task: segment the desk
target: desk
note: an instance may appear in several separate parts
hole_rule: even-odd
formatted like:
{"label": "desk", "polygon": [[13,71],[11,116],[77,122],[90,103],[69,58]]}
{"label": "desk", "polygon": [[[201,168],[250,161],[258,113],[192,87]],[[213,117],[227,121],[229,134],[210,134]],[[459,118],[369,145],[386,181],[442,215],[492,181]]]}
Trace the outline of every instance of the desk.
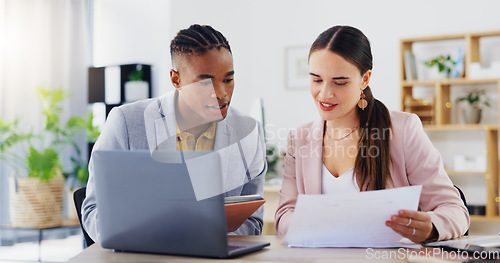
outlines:
{"label": "desk", "polygon": [[38,233],[38,262],[41,262],[41,243],[43,239],[43,232],[48,231],[67,228],[80,229],[80,225],[78,221],[70,220],[63,220],[63,222],[61,226],[54,227],[48,228],[34,228],[18,227],[14,227],[10,225],[0,225],[0,229],[3,229],[13,231],[37,231]]}
{"label": "desk", "polygon": [[[266,242],[272,243],[271,245],[260,251],[232,259],[226,259],[222,260],[202,258],[162,255],[133,253],[115,252],[102,248],[99,243],[94,244],[86,249],[81,253],[68,261],[74,263],[84,263],[91,262],[95,263],[112,262],[132,262],[136,263],[146,262],[150,263],[159,262],[236,262],[242,263],[245,262],[313,262],[317,263],[328,262],[403,262],[408,262],[407,254],[397,252],[412,252],[408,256],[413,262],[443,262],[442,258],[439,254],[434,258],[426,258],[426,249],[416,250],[412,250],[403,248],[399,249],[377,249],[355,248],[290,248],[285,245],[281,244],[281,237],[273,236],[230,236],[231,239]],[[388,259],[389,253],[394,254]],[[431,256],[436,254],[427,253]]]}

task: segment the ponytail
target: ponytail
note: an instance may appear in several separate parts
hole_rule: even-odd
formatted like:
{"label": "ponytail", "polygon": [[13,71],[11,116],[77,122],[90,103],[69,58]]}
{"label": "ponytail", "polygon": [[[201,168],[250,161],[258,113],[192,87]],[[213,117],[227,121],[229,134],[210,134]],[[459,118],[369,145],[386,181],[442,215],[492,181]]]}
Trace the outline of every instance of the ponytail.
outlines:
{"label": "ponytail", "polygon": [[360,121],[359,125],[360,129],[359,141],[358,142],[359,150],[355,162],[354,171],[356,175],[357,182],[362,191],[377,190],[385,189],[387,180],[390,180],[390,165],[391,161],[389,144],[390,140],[391,123],[389,111],[383,103],[374,98],[370,88],[368,87],[364,90],[365,98],[368,103],[368,107],[363,110],[357,107],[357,110]]}

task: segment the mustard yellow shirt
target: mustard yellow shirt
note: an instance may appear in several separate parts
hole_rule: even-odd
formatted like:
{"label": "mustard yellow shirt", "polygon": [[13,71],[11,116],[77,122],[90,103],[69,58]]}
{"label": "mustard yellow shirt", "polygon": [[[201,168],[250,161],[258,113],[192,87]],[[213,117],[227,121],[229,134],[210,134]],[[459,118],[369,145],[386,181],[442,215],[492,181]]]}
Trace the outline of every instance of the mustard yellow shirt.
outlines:
{"label": "mustard yellow shirt", "polygon": [[176,123],[177,143],[177,150],[188,151],[212,151],[214,147],[214,142],[216,127],[215,121],[211,126],[197,138],[193,137],[195,136],[189,132],[185,131],[181,132],[177,124]]}

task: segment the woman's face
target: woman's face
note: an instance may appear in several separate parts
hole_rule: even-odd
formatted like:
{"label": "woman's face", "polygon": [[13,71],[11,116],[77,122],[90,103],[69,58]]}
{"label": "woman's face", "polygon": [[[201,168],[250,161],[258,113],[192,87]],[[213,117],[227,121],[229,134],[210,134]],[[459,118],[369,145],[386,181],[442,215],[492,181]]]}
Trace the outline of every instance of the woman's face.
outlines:
{"label": "woman's face", "polygon": [[327,120],[334,120],[346,117],[355,117],[357,104],[360,98],[361,91],[367,87],[371,74],[371,69],[362,75],[358,68],[339,55],[326,49],[314,51],[309,57],[310,81],[310,90],[322,119]]}

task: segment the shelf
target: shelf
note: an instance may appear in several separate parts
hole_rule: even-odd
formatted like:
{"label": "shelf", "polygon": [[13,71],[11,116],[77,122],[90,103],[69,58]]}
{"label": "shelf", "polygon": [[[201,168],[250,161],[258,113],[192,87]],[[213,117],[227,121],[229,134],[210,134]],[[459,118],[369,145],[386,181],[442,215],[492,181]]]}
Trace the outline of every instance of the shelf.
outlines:
{"label": "shelf", "polygon": [[437,36],[421,37],[410,38],[402,39],[401,42],[404,43],[424,42],[433,41],[452,40],[461,39],[465,39],[466,34],[455,34],[451,35],[441,35]]}
{"label": "shelf", "polygon": [[469,36],[473,38],[483,37],[496,36],[500,36],[500,31],[490,31],[488,32],[484,32],[465,34],[460,34],[440,35],[436,36],[420,37],[401,39],[401,43],[406,43],[423,42],[434,41],[451,40],[464,39],[468,37]]}
{"label": "shelf", "polygon": [[405,102],[405,107],[433,107],[433,103],[431,102],[417,102],[413,101],[411,102]]}
{"label": "shelf", "polygon": [[499,130],[500,126],[498,125],[492,125],[470,124],[446,124],[444,125],[424,125],[424,129],[427,131],[471,131],[478,130],[476,131],[487,130]]}
{"label": "shelf", "polygon": [[496,221],[500,222],[500,216],[490,216],[474,215],[470,215],[471,222],[472,221]]}
{"label": "shelf", "polygon": [[472,37],[485,37],[496,36],[500,36],[500,31],[490,31],[488,32],[484,32],[474,33],[468,34]]}
{"label": "shelf", "polygon": [[[433,91],[432,100],[433,106],[427,113],[433,113],[433,117],[420,116],[426,132],[471,132],[478,133],[479,137],[483,138],[486,146],[486,171],[479,172],[447,170],[448,175],[453,179],[458,176],[472,176],[471,178],[482,176],[486,182],[484,189],[486,196],[485,212],[487,216],[471,215],[472,221],[491,221],[500,222],[499,203],[499,140],[500,120],[500,104],[495,103],[498,119],[494,124],[452,124],[452,116],[459,108],[452,104],[452,93],[457,90],[463,90],[468,86],[488,85],[487,89],[491,87],[496,94],[500,97],[500,77],[496,77],[480,79],[471,79],[471,66],[475,63],[481,63],[481,58],[488,54],[481,54],[481,47],[480,42],[483,37],[500,37],[500,31],[496,31],[417,37],[400,40],[400,97],[401,109],[405,111],[422,113],[423,108],[413,107],[407,107],[414,97],[414,92],[421,88]],[[453,79],[447,78],[441,79],[415,80],[416,61],[414,56],[409,56],[407,52],[412,52],[415,43],[424,42],[439,42],[437,41],[459,40],[450,42],[464,43],[464,77]],[[405,81],[407,75],[416,81]],[[455,144],[463,144],[459,140]],[[471,136],[464,133],[463,137]],[[427,48],[432,48],[432,43]]]}
{"label": "shelf", "polygon": [[435,86],[436,84],[443,85],[466,85],[489,84],[495,84],[499,82],[500,82],[500,79],[496,78],[490,79],[475,79],[460,78],[456,79],[443,79],[435,80],[413,81],[402,81],[402,86],[406,87],[421,86]]}
{"label": "shelf", "polygon": [[484,171],[485,172],[477,171],[460,171],[450,170],[446,170],[446,171],[448,175],[459,176],[486,176],[487,173]]}

